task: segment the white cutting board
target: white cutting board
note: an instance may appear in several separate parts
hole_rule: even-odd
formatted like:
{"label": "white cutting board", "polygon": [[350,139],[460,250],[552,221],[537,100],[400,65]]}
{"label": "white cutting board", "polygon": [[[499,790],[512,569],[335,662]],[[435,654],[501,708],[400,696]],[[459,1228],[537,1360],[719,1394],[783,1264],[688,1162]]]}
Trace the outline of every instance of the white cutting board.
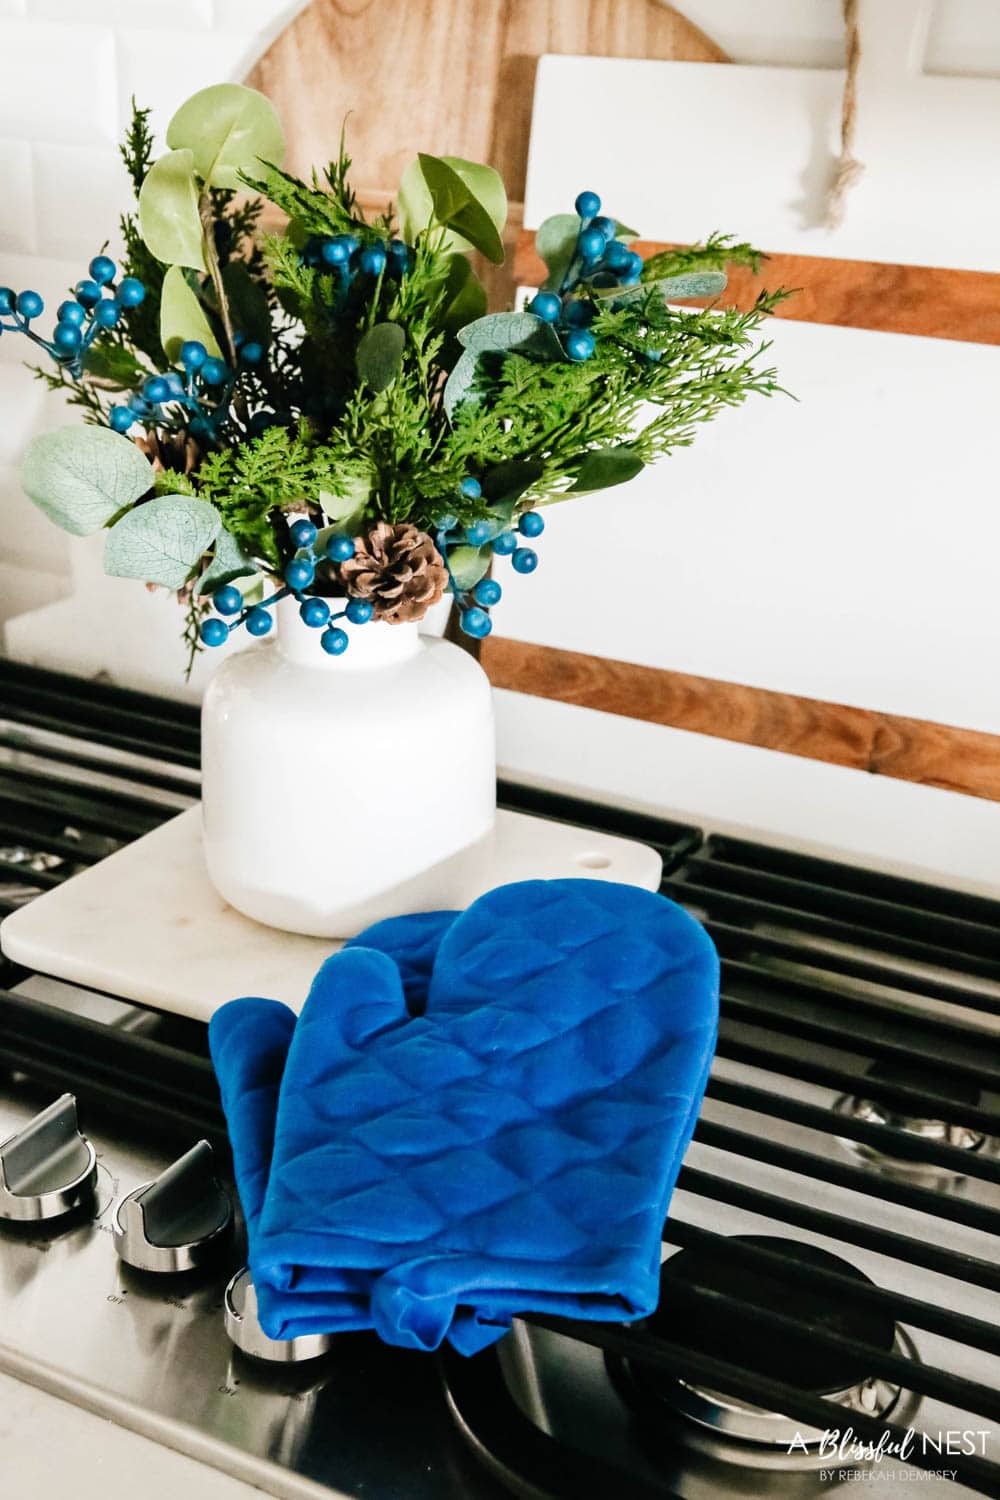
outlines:
{"label": "white cutting board", "polygon": [[[775,320],[770,357],[797,401],[756,399],[703,429],[696,443],[620,490],[551,508],[538,572],[527,580],[503,571],[502,633],[584,652],[1000,733],[1000,615],[995,584],[1000,547],[1000,488],[994,456],[1000,397],[1000,348]],[[836,137],[842,73],[819,70],[546,57],[538,69],[526,198],[527,226],[568,208],[580,187],[601,191],[608,209],[654,239],[682,241],[729,229],[776,251],[1000,268],[1000,192],[987,191],[1000,156],[1000,82],[922,77],[913,67],[927,8],[913,0],[880,0],[863,8],[866,64],[858,97],[866,175],[849,202],[845,226],[834,233],[804,226],[818,218]]]}
{"label": "white cutting board", "polygon": [[[316,971],[340,942],[278,931],[245,918],[222,899],[209,882],[202,849],[200,807],[194,807],[11,914],[0,925],[0,946],[13,963],[125,999],[206,1021],[225,1001],[248,994],[278,999],[300,1011]],[[580,878],[615,881],[649,890],[659,889],[663,859],[654,849],[631,840],[505,810],[498,811],[493,861],[481,885],[467,891],[468,903],[495,886],[528,879]]]}

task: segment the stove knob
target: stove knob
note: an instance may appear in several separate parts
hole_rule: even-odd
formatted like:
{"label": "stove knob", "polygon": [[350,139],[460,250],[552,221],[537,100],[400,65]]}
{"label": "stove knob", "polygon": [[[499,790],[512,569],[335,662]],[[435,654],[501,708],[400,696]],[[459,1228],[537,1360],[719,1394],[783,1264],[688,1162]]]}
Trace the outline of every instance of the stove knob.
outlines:
{"label": "stove knob", "polygon": [[333,1336],[320,1334],[305,1335],[285,1340],[272,1339],[263,1330],[258,1320],[256,1294],[248,1267],[244,1267],[232,1279],[226,1288],[224,1304],[225,1329],[232,1343],[244,1353],[263,1360],[285,1363],[297,1363],[317,1357],[327,1352],[333,1346]]}
{"label": "stove knob", "polygon": [[135,1189],[119,1203],[112,1226],[115,1249],[122,1262],[142,1271],[171,1273],[184,1272],[206,1264],[228,1239],[233,1219],[230,1197],[215,1175],[213,1153],[207,1141],[201,1141],[164,1171],[158,1178]]}
{"label": "stove knob", "polygon": [[0,1144],[0,1219],[35,1222],[53,1219],[77,1207],[93,1194],[97,1173],[95,1148],[79,1133],[75,1097],[65,1093],[20,1131]]}

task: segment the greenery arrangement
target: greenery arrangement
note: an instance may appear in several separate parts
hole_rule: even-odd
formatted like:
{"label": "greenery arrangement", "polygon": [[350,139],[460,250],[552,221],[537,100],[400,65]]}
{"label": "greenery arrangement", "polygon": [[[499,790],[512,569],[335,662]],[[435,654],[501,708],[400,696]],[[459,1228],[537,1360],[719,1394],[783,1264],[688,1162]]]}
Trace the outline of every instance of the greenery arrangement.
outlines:
{"label": "greenery arrangement", "polygon": [[[49,339],[36,330],[44,305],[36,292],[0,288],[0,331],[20,331],[55,363],[35,372],[82,410],[84,423],[34,440],[21,469],[25,493],[57,524],[78,536],[106,527],[105,571],[178,591],[190,649],[221,644],[238,625],[258,636],[271,630],[273,603],[291,594],[327,653],[340,654],[350,638],[337,621],[414,620],[450,589],[468,635],[486,636],[502,586],[488,574],[496,556],[526,575],[538,564],[530,542],[544,530],[540,506],[624,483],[658,458],[692,442],[699,425],[751,395],[777,391],[775,371],[761,366],[760,326],[783,293],[762,294],[750,312],[673,306],[678,299],[717,297],[731,262],[758,266],[759,253],[724,236],[646,259],[628,246],[637,233],[605,215],[592,191],[540,226],[536,242],[549,276],[525,310],[490,313],[470,255],[501,263],[506,201],[502,180],[489,166],[421,154],[403,176],[395,209],[369,221],[354,198],[343,140],[336,160],[306,183],[282,171],[283,132],[270,102],[245,86],[222,84],[194,94],[169,122],[165,152],[155,157],[146,111],[136,108],[121,151],[137,194],[137,209],[120,220],[121,266],[101,252],[59,311]],[[259,232],[264,199],[288,216],[279,235]]]}

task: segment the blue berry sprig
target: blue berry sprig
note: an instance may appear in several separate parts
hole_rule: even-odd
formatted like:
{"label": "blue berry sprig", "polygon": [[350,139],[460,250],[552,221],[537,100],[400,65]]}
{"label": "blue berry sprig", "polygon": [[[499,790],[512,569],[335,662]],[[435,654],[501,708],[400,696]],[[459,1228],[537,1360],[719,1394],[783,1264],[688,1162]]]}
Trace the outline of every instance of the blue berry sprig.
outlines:
{"label": "blue berry sprig", "polygon": [[566,355],[572,361],[581,362],[590,358],[596,349],[596,340],[589,327],[595,314],[594,304],[586,294],[590,289],[603,290],[617,286],[625,289],[639,284],[643,264],[642,258],[616,238],[618,227],[613,220],[600,214],[601,200],[595,192],[583,191],[575,199],[575,209],[580,221],[575,249],[557,291],[540,291],[528,304],[529,311],[558,329]]}
{"label": "blue berry sprig", "polygon": [[[476,639],[483,639],[491,633],[493,623],[488,611],[501,600],[502,585],[493,578],[482,579],[470,589],[463,589],[458,583],[450,566],[449,549],[461,546],[482,547],[491,542],[493,555],[510,558],[515,571],[523,575],[535,572],[539,559],[533,548],[521,544],[521,538],[534,539],[542,534],[545,524],[544,519],[536,510],[527,510],[511,524],[505,524],[498,518],[480,519],[463,528],[454,514],[441,514],[436,521],[436,543],[448,572],[451,590],[460,612],[459,621],[462,632]],[[460,491],[464,499],[478,499],[482,493],[480,483],[471,475],[461,481]]]}
{"label": "blue berry sprig", "polygon": [[388,243],[377,237],[362,243],[355,234],[340,234],[333,236],[313,236],[306,242],[301,258],[303,265],[336,276],[338,281],[338,301],[342,303],[359,277],[369,281],[376,280],[387,274],[399,280],[411,271],[415,262],[415,254],[412,248],[399,239],[392,239]]}
{"label": "blue berry sprig", "polygon": [[116,285],[117,267],[114,261],[104,254],[95,257],[89,264],[89,276],[77,284],[72,298],[61,303],[57,310],[57,321],[50,338],[43,338],[31,325],[44,313],[44,300],[35,290],[26,290],[16,294],[10,287],[0,288],[0,332],[15,331],[24,335],[75,377],[82,373],[86,352],[101,332],[116,328],[124,310],[139,305],[146,296],[145,287],[137,278],[126,276]]}
{"label": "blue berry sprig", "polygon": [[368,600],[349,598],[344,609],[334,613],[326,599],[304,593],[315,581],[317,563],[324,559],[340,564],[355,554],[355,543],[348,535],[338,533],[328,538],[321,551],[317,552],[318,530],[312,522],[302,518],[289,527],[291,540],[298,550],[284,571],[285,586],[258,604],[246,606],[241,592],[234,584],[226,585],[213,595],[213,604],[218,613],[204,620],[199,631],[201,641],[208,647],[222,646],[234,629],[244,626],[252,636],[260,637],[269,633],[273,623],[270,611],[281,599],[293,596],[299,601],[299,617],[308,628],[321,630],[320,645],[328,655],[341,656],[350,644],[350,636],[336,622],[342,618],[355,625],[363,625],[373,619],[373,606]]}
{"label": "blue berry sprig", "polygon": [[177,406],[184,412],[183,426],[197,439],[214,443],[228,415],[232,392],[242,370],[258,366],[265,355],[262,345],[237,335],[234,341],[237,347],[238,367],[234,369],[217,357],[210,356],[201,341],[185,341],[180,350],[181,370],[148,377],[140,390],[129,397],[127,404],[112,406],[109,418],[111,428],[125,434],[136,423],[169,427],[174,425],[166,408]]}

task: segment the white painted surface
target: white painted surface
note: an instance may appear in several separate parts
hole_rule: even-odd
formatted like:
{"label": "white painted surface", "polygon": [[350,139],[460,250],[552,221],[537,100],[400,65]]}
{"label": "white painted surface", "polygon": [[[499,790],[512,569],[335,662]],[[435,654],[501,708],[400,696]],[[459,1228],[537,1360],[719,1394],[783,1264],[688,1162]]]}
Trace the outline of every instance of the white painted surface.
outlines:
{"label": "white painted surface", "polygon": [[[239,995],[265,995],[301,1009],[312,979],[325,957],[339,946],[334,940],[279,932],[251,921],[226,904],[209,883],[202,846],[200,808],[193,808],[14,913],[0,925],[2,952],[27,967],[128,999],[207,1021],[218,1006]],[[659,854],[640,843],[506,811],[497,813],[495,842],[489,867],[472,876],[461,906],[498,885],[526,879],[579,878],[617,881],[655,891],[663,871]]]}
{"label": "white painted surface", "polygon": [[[986,730],[1000,731],[1000,617],[995,588],[995,560],[1000,554],[1000,511],[993,478],[994,415],[1000,383],[1000,348],[774,321],[770,358],[796,398],[752,399],[703,428],[697,440],[618,490],[547,507],[537,573],[523,579],[501,563],[504,598],[494,615],[500,633],[599,655]],[[607,589],[579,586],[597,568]]]}

